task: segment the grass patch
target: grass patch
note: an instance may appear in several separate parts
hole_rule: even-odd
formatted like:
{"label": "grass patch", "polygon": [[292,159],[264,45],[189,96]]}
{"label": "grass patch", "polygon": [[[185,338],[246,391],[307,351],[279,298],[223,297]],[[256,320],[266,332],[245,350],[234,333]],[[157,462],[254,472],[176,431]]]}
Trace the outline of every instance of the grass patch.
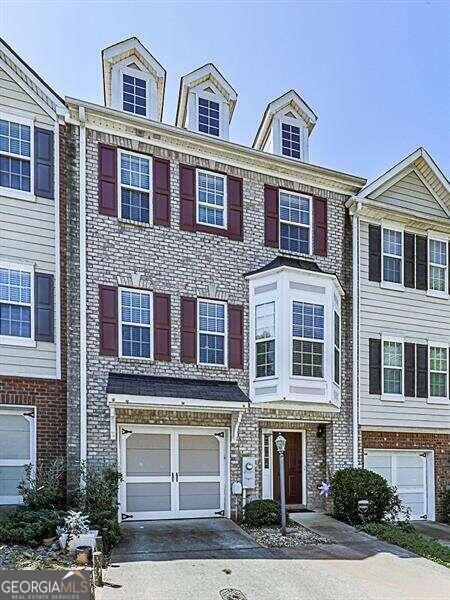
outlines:
{"label": "grass patch", "polygon": [[450,548],[444,546],[437,541],[426,537],[417,533],[412,526],[377,523],[369,523],[360,528],[364,531],[382,540],[396,545],[407,550],[444,566],[450,569]]}

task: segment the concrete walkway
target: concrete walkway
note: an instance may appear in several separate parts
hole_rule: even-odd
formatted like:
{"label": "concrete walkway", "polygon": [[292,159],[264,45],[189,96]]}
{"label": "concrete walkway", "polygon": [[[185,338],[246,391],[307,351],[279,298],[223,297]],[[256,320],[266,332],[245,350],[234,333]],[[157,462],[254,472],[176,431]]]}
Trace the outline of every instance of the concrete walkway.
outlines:
{"label": "concrete walkway", "polygon": [[374,539],[328,517],[312,513],[290,515],[313,530],[334,540],[336,544],[305,546],[295,549],[266,549],[257,544],[235,524],[225,519],[212,519],[152,522],[127,524],[124,528],[124,539],[113,552],[112,563],[105,575],[106,584],[97,597],[102,600],[253,600],[450,600],[450,570]]}

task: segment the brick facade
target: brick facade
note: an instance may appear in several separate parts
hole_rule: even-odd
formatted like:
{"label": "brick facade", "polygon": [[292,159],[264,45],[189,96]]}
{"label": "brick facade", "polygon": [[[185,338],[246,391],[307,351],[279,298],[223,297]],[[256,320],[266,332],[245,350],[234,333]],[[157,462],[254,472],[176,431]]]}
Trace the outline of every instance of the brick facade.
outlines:
{"label": "brick facade", "polygon": [[[242,274],[268,264],[280,251],[264,246],[264,183],[328,198],[328,257],[312,257],[323,270],[336,274],[346,293],[342,307],[342,406],[339,413],[307,412],[299,408],[284,410],[254,405],[243,415],[236,444],[231,447],[231,479],[239,481],[242,455],[257,455],[258,496],[261,492],[261,420],[266,423],[273,419],[273,428],[280,427],[280,422],[295,419],[298,428],[307,430],[307,471],[308,503],[318,505],[317,485],[337,468],[351,465],[351,317],[351,246],[343,241],[352,235],[345,207],[347,196],[322,189],[264,175],[216,161],[203,159],[114,135],[103,134],[87,129],[87,221],[87,463],[98,466],[117,465],[117,444],[110,436],[110,414],[106,397],[106,385],[109,372],[235,380],[248,393],[249,326],[248,285]],[[99,285],[131,285],[131,277],[140,273],[141,287],[171,295],[172,327],[172,356],[170,362],[152,362],[99,355]],[[171,186],[171,227],[137,225],[98,212],[98,142],[170,160]],[[212,288],[216,289],[214,297],[244,306],[244,369],[235,369],[188,364],[180,362],[180,296],[210,297]],[[189,164],[243,178],[244,220],[244,241],[234,241],[213,234],[180,230],[179,163]],[[69,289],[70,309],[69,347],[68,453],[72,464],[79,456],[79,312],[77,298],[79,282],[78,231],[78,131],[72,127],[70,145],[69,259],[71,272]],[[134,422],[183,423],[208,425],[217,421],[207,414],[145,412],[134,410],[127,412],[127,418]],[[326,437],[316,438],[317,421],[328,421]]]}
{"label": "brick facade", "polygon": [[363,451],[366,449],[373,449],[434,450],[434,458],[435,491],[436,511],[436,519],[439,520],[444,518],[443,507],[444,493],[446,488],[450,483],[450,435],[446,434],[417,432],[362,431],[362,443]]}

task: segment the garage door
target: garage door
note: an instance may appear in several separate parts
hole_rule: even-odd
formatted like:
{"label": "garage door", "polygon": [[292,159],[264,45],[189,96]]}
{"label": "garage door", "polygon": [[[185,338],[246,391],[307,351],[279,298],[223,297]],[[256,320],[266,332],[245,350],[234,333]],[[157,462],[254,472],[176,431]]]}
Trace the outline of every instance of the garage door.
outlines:
{"label": "garage door", "polygon": [[121,467],[123,478],[121,493],[121,503],[123,518],[140,520],[153,519],[208,517],[224,515],[225,482],[225,438],[226,434],[224,430],[200,428],[172,428],[141,426],[121,426],[120,430],[121,444]]}
{"label": "garage door", "polygon": [[428,519],[427,499],[428,495],[427,482],[427,453],[418,451],[388,451],[364,450],[364,464],[366,468],[375,472],[384,477],[390,485],[395,486],[398,494],[405,506],[411,509],[411,519]]}

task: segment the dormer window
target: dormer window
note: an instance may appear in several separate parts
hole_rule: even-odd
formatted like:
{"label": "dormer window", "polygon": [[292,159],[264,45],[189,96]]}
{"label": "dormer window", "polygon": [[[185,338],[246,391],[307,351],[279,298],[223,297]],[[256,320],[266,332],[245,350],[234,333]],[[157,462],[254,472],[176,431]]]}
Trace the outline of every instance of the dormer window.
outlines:
{"label": "dormer window", "polygon": [[201,97],[198,98],[198,130],[203,133],[216,136],[218,137],[220,133],[220,103]]}
{"label": "dormer window", "polygon": [[147,112],[147,81],[144,79],[123,73],[123,110],[136,114],[145,116]]}
{"label": "dormer window", "polygon": [[281,125],[281,140],[282,154],[293,158],[300,159],[301,157],[301,131],[299,127],[282,122]]}

